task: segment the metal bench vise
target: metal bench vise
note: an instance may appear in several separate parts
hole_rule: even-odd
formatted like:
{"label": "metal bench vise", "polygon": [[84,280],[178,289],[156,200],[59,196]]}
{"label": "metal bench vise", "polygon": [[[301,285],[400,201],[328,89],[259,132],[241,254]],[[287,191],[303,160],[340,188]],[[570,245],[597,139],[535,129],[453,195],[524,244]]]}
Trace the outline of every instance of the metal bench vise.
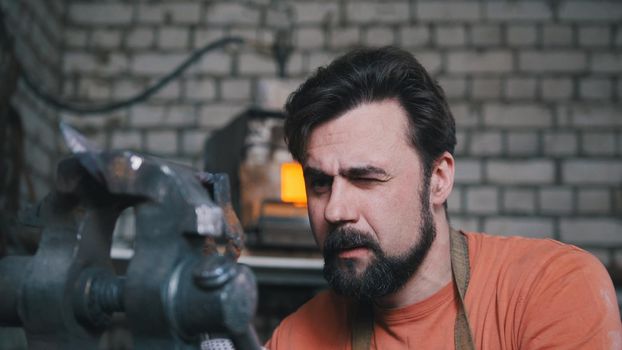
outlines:
{"label": "metal bench vise", "polygon": [[[198,349],[206,333],[226,334],[239,350],[260,348],[251,322],[255,312],[257,297],[255,278],[249,268],[235,263],[243,244],[242,231],[230,203],[227,177],[219,174],[198,176],[192,169],[162,160],[127,151],[100,152],[92,150],[74,130],[65,128],[65,136],[74,155],[59,162],[55,188],[39,205],[37,214],[41,221],[42,233],[38,249],[33,256],[6,256],[0,260],[0,325],[24,327],[29,349],[97,349],[100,336],[109,326],[113,312],[124,312],[132,335],[135,349]],[[112,236],[116,221],[122,211],[130,207],[134,208],[136,223],[134,251],[125,276],[116,276],[110,256]],[[219,253],[215,242],[223,238],[227,243],[224,253]]]}

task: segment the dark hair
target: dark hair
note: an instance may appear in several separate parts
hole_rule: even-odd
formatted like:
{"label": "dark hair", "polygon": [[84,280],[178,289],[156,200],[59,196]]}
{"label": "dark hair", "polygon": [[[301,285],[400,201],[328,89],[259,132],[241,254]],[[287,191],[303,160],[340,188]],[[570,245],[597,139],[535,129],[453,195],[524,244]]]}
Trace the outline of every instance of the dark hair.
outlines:
{"label": "dark hair", "polygon": [[364,103],[377,102],[395,98],[408,115],[409,123],[408,135],[411,143],[422,159],[424,172],[429,176],[434,162],[443,152],[447,151],[452,154],[456,143],[455,132],[455,122],[440,86],[431,78],[423,67],[409,52],[392,47],[358,49],[341,56],[325,67],[321,67],[289,97],[286,103],[285,137],[290,151],[295,159],[304,164],[307,141],[313,128],[323,122],[338,117]]}

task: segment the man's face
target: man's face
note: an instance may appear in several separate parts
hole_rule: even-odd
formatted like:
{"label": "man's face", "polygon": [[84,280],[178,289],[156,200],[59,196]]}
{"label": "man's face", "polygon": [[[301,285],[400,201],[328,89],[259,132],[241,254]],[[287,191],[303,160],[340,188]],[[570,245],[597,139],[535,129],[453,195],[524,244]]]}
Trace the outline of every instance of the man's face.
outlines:
{"label": "man's face", "polygon": [[325,257],[325,277],[337,292],[363,299],[373,299],[396,291],[411,277],[425,256],[434,238],[434,221],[430,212],[429,183],[425,178],[419,157],[407,139],[408,121],[405,113],[397,101],[388,100],[359,106],[334,119],[319,125],[311,133],[307,147],[304,168],[310,220],[315,238]]}

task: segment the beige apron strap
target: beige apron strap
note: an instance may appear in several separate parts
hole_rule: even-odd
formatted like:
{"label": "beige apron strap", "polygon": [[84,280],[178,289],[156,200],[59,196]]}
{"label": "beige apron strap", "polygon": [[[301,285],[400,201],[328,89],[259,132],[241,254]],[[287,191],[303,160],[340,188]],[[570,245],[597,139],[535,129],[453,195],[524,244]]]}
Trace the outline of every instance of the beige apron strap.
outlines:
{"label": "beige apron strap", "polygon": [[[467,240],[465,235],[453,229],[450,229],[450,250],[453,278],[459,294],[459,305],[455,323],[454,336],[455,348],[458,350],[475,350],[472,333],[467,316],[464,300],[470,277],[470,271]],[[352,350],[368,350],[370,349],[374,323],[373,318],[373,310],[372,306],[366,303],[361,303],[353,316],[351,324],[352,338]]]}
{"label": "beige apron strap", "polygon": [[458,312],[455,323],[454,334],[455,348],[461,350],[475,350],[472,334],[468,319],[464,300],[466,293],[470,277],[470,271],[468,251],[468,247],[465,235],[453,229],[450,229],[450,237],[451,263],[455,284],[458,290],[459,298],[459,305]]}

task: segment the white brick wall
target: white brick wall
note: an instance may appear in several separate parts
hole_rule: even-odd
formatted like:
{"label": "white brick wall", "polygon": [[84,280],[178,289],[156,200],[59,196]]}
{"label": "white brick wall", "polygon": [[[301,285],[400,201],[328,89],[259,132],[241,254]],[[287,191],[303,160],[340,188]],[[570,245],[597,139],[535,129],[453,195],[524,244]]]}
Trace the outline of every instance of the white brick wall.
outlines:
{"label": "white brick wall", "polygon": [[458,128],[467,128],[476,127],[481,125],[480,120],[480,112],[469,105],[465,103],[451,103],[450,108],[455,119],[457,124]]}
{"label": "white brick wall", "polygon": [[485,220],[484,226],[484,230],[489,233],[498,234],[506,236],[513,236],[517,235],[538,238],[544,238],[553,237],[554,227],[553,220],[545,218],[521,217],[493,217]]}
{"label": "white brick wall", "polygon": [[385,1],[381,3],[369,1],[354,1],[350,0],[346,2],[346,17],[349,22],[354,23],[397,23],[409,21],[410,13],[410,9],[408,1]]}
{"label": "white brick wall", "polygon": [[622,4],[614,1],[607,1],[599,2],[596,4],[584,1],[566,1],[561,4],[559,11],[559,15],[562,20],[583,21],[593,22],[612,21],[619,21],[622,16]]}
{"label": "white brick wall", "polygon": [[502,137],[500,132],[496,131],[486,131],[484,132],[473,132],[471,135],[471,141],[469,149],[470,154],[477,156],[497,155],[501,153],[502,149]]}
{"label": "white brick wall", "polygon": [[259,74],[272,75],[276,74],[276,68],[275,64],[269,57],[261,55],[254,53],[242,53],[239,59],[240,65],[240,72],[243,74]]}
{"label": "white brick wall", "polygon": [[149,105],[142,105],[132,107],[130,115],[130,125],[136,127],[152,127],[157,126],[163,123],[165,119],[166,114],[166,110],[164,106],[158,105],[153,106]]}
{"label": "white brick wall", "polygon": [[139,15],[139,20],[143,20],[151,23],[160,24],[166,21],[176,24],[195,24],[199,22],[201,17],[201,3],[193,1],[181,2],[178,1],[174,4],[163,4],[157,7],[148,5],[141,4],[138,11]]}
{"label": "white brick wall", "polygon": [[417,50],[417,57],[419,61],[427,70],[431,74],[436,74],[441,70],[443,62],[443,58],[440,53],[436,50],[427,51]]}
{"label": "white brick wall", "polygon": [[591,128],[596,127],[602,127],[606,128],[613,127],[618,127],[622,126],[622,118],[620,118],[622,111],[622,105],[582,104],[584,105],[574,105],[570,106],[568,113],[570,117],[571,125],[579,127]]}
{"label": "white brick wall", "polygon": [[566,155],[570,155],[575,154],[578,150],[578,145],[577,134],[570,132],[561,132],[553,131],[545,133],[544,138],[544,154],[554,156]]}
{"label": "white brick wall", "polygon": [[573,192],[570,188],[560,187],[551,187],[547,188],[543,188],[539,193],[540,211],[545,214],[570,214],[573,209],[573,205],[574,201],[573,196]]}
{"label": "white brick wall", "polygon": [[598,189],[582,188],[578,190],[578,196],[577,200],[578,208],[579,213],[584,214],[606,214],[610,212],[611,208],[611,194],[609,190]]}
{"label": "white brick wall", "polygon": [[182,151],[184,154],[201,156],[204,144],[208,136],[203,130],[184,130],[182,134]]}
{"label": "white brick wall", "polygon": [[159,30],[158,46],[163,49],[182,49],[190,47],[189,37],[189,33],[188,29],[184,28],[168,27],[164,27]]}
{"label": "white brick wall", "polygon": [[131,22],[133,14],[133,6],[119,3],[106,3],[102,4],[98,3],[75,3],[69,5],[69,21],[72,23],[84,25],[121,25],[128,24]]}
{"label": "white brick wall", "polygon": [[318,49],[324,47],[324,32],[319,28],[314,27],[310,28],[301,28],[296,31],[298,46],[302,49]]}
{"label": "white brick wall", "polygon": [[602,25],[591,25],[593,26],[580,27],[578,32],[579,38],[578,36],[579,45],[584,47],[599,46],[606,46],[610,44],[611,38],[611,31],[609,27]]}
{"label": "white brick wall", "polygon": [[503,104],[491,103],[484,106],[484,123],[489,126],[494,127],[507,127],[526,128],[549,127],[553,125],[553,120],[551,111],[544,106],[532,104]]}
{"label": "white brick wall", "polygon": [[360,29],[357,27],[347,27],[343,28],[338,28],[329,32],[328,40],[331,48],[346,48],[356,46],[360,41],[361,34],[360,33]]}
{"label": "white brick wall", "polygon": [[92,31],[91,37],[89,43],[92,47],[99,48],[109,49],[119,47],[121,40],[121,32],[116,29],[104,29],[100,30]]}
{"label": "white brick wall", "polygon": [[616,151],[616,137],[617,135],[612,132],[602,132],[586,132],[582,134],[581,143],[582,148],[581,150],[583,154],[588,156],[593,155],[615,155]]}
{"label": "white brick wall", "polygon": [[573,28],[569,25],[562,25],[557,24],[553,25],[544,25],[542,31],[542,42],[543,46],[548,48],[556,46],[568,46],[572,44],[574,39],[574,35]]}
{"label": "white brick wall", "polygon": [[527,46],[535,44],[537,40],[537,30],[535,25],[523,24],[517,24],[515,25],[508,25],[506,32],[507,37],[507,41],[510,45],[517,46]]}
{"label": "white brick wall", "polygon": [[68,73],[81,72],[89,72],[95,70],[98,65],[95,59],[95,56],[91,54],[82,52],[69,52],[65,54],[64,63],[64,71]]}
{"label": "white brick wall", "polygon": [[[466,95],[467,87],[467,80],[464,78],[460,78],[446,77],[440,76],[437,80],[442,87],[444,91],[447,98],[451,99],[455,99],[463,97]],[[457,111],[454,109],[452,109],[455,117]]]}
{"label": "white brick wall", "polygon": [[537,89],[537,82],[535,78],[511,78],[506,81],[505,90],[505,94],[507,98],[512,99],[525,99],[532,100],[536,97]]}
{"label": "white brick wall", "polygon": [[163,53],[146,53],[142,54],[138,54],[134,56],[131,65],[131,69],[135,74],[144,75],[162,76],[168,73],[178,65],[186,58],[186,54],[176,53],[171,53],[167,54]]}
{"label": "white brick wall", "polygon": [[495,214],[500,211],[499,194],[497,187],[487,186],[484,187],[480,186],[469,188],[466,192],[467,199],[466,202],[466,208],[468,212],[475,214]]}
{"label": "white brick wall", "polygon": [[497,78],[473,78],[471,86],[471,97],[477,99],[496,99],[502,96],[502,81]]}
{"label": "white brick wall", "polygon": [[619,74],[622,69],[622,53],[595,53],[592,57],[591,65],[590,66],[590,70],[594,72],[615,73]]}
{"label": "white brick wall", "polygon": [[541,80],[541,94],[543,99],[552,100],[556,100],[569,99],[573,94],[573,83],[571,79],[565,78],[546,78]]}
{"label": "white brick wall", "polygon": [[421,26],[405,26],[400,29],[400,45],[407,48],[410,47],[415,47],[422,46],[428,43],[430,39],[430,31],[428,27],[419,25]]}
{"label": "white brick wall", "polygon": [[[288,67],[289,79],[301,81],[314,70],[353,46],[397,44],[413,52],[445,89],[458,127],[456,189],[449,202],[453,223],[469,229],[567,239],[583,244],[613,244],[602,251],[622,250],[622,239],[615,238],[622,202],[619,186],[622,180],[622,3],[616,1],[565,0],[503,1],[414,0],[364,1],[292,0],[292,32],[295,48]],[[42,53],[63,37],[66,50],[59,61],[58,78],[64,78],[62,90],[67,96],[97,100],[116,99],[133,95],[180,63],[194,49],[227,35],[238,35],[271,45],[280,14],[262,7],[267,1],[248,7],[237,1],[156,1],[133,3],[120,0],[101,2],[72,1],[66,11],[66,26],[42,23],[32,34],[32,41],[41,43],[24,56],[24,62],[56,62]],[[258,101],[258,81],[275,78],[276,68],[270,57],[249,47],[233,46],[210,53],[152,100],[117,114],[120,127],[113,130],[104,129],[92,138],[110,142],[109,146],[134,148],[190,162],[199,159],[204,137]],[[45,135],[45,139],[29,138],[34,146],[48,153],[55,143],[53,127],[36,104],[25,98],[29,133]],[[51,69],[40,76],[53,83],[55,70]],[[33,20],[15,22],[15,27],[28,27]],[[21,7],[4,0],[3,7]],[[48,161],[42,168],[54,166]],[[46,169],[34,169],[39,175]]]}
{"label": "white brick wall", "polygon": [[210,104],[201,108],[199,115],[199,126],[211,129],[216,129],[224,126],[243,111],[245,107],[244,105],[236,104]]}
{"label": "white brick wall", "polygon": [[521,131],[515,131],[507,134],[506,142],[507,148],[507,153],[510,155],[524,156],[529,155],[538,154],[539,147],[539,143],[538,134],[533,131],[519,132]]}
{"label": "white brick wall", "polygon": [[199,102],[202,101],[208,101],[213,100],[216,95],[216,90],[214,80],[206,78],[204,79],[190,79],[185,81],[184,90],[185,88],[185,96],[187,99]]}
{"label": "white brick wall", "polygon": [[485,16],[490,20],[499,20],[506,21],[511,20],[534,21],[543,21],[552,19],[553,15],[551,8],[547,3],[543,2],[528,1],[522,2],[498,2],[493,1],[485,3]]}
{"label": "white brick wall", "polygon": [[622,162],[619,158],[612,160],[584,159],[578,160],[571,160],[565,161],[562,165],[563,178],[566,183],[579,185],[588,184],[619,185],[622,178]]}
{"label": "white brick wall", "polygon": [[523,71],[530,72],[550,73],[551,72],[581,72],[587,68],[587,55],[582,52],[565,50],[563,51],[528,51],[520,53],[518,59],[519,68]]}
{"label": "white brick wall", "polygon": [[170,155],[174,155],[177,151],[177,135],[176,131],[166,130],[155,130],[150,132],[146,136],[145,145],[148,152],[157,154]]}
{"label": "white brick wall", "polygon": [[210,55],[203,56],[196,65],[196,71],[201,73],[219,75],[221,76],[231,74],[232,68],[232,57],[224,53],[216,51],[209,54]]}
{"label": "white brick wall", "polygon": [[471,44],[478,47],[495,46],[501,44],[501,28],[497,25],[474,25],[471,30]]}
{"label": "white brick wall", "polygon": [[502,192],[503,198],[503,212],[510,214],[532,214],[536,212],[536,194],[535,190],[523,188],[517,189],[510,188]]}
{"label": "white brick wall", "polygon": [[417,2],[415,8],[416,18],[421,21],[438,21],[442,22],[447,21],[451,22],[470,21],[474,22],[480,20],[481,14],[481,4],[477,2],[445,1],[441,2],[440,1],[425,1]]}
{"label": "white brick wall", "polygon": [[486,163],[486,172],[488,181],[492,183],[507,184],[552,184],[554,181],[554,163],[550,160],[534,159],[532,160],[492,160]]}
{"label": "white brick wall", "polygon": [[448,55],[448,71],[455,73],[468,73],[472,74],[477,73],[505,73],[510,72],[513,68],[513,59],[510,51],[494,51],[481,52],[472,52],[466,51],[450,52]]}
{"label": "white brick wall", "polygon": [[207,15],[206,19],[208,24],[222,25],[227,24],[232,24],[255,25],[259,24],[260,12],[255,8],[251,8],[243,6],[237,3],[217,2],[219,3],[211,3],[207,10]]}
{"label": "white brick wall", "polygon": [[462,159],[456,166],[455,182],[458,184],[467,184],[469,183],[476,184],[481,182],[483,177],[482,174],[482,169],[481,162],[474,160]]}
{"label": "white brick wall", "polygon": [[611,79],[599,78],[589,78],[583,79],[579,82],[579,96],[584,99],[589,100],[608,100],[611,98],[613,91],[613,85]]}
{"label": "white brick wall", "polygon": [[393,28],[382,26],[374,26],[367,29],[365,33],[364,39],[364,43],[371,46],[375,45],[380,46],[391,45],[395,45],[395,37]]}
{"label": "white brick wall", "polygon": [[296,21],[301,24],[313,24],[318,25],[324,23],[328,20],[336,21],[340,15],[340,9],[339,4],[335,2],[327,3],[322,3],[304,2],[296,1],[293,5]]}
{"label": "white brick wall", "polygon": [[241,101],[249,101],[251,94],[251,83],[249,79],[233,79],[229,80],[226,80],[221,83],[221,96],[224,100]]}
{"label": "white brick wall", "polygon": [[437,27],[434,33],[435,41],[436,45],[440,47],[463,46],[466,44],[466,31],[464,27],[459,25],[451,25],[447,26],[441,26]]}
{"label": "white brick wall", "polygon": [[111,144],[121,149],[129,149],[138,150],[142,149],[143,144],[141,134],[137,131],[126,131],[121,130],[115,131],[112,135]]}
{"label": "white brick wall", "polygon": [[126,37],[126,44],[127,48],[132,49],[141,49],[150,47],[154,44],[155,32],[153,29],[139,27],[131,30]]}
{"label": "white brick wall", "polygon": [[583,244],[591,242],[599,242],[603,244],[618,244],[622,243],[622,235],[619,234],[622,232],[622,222],[613,218],[609,219],[605,218],[585,218],[577,219],[570,218],[566,219],[562,219],[560,224],[563,240],[577,244]]}

